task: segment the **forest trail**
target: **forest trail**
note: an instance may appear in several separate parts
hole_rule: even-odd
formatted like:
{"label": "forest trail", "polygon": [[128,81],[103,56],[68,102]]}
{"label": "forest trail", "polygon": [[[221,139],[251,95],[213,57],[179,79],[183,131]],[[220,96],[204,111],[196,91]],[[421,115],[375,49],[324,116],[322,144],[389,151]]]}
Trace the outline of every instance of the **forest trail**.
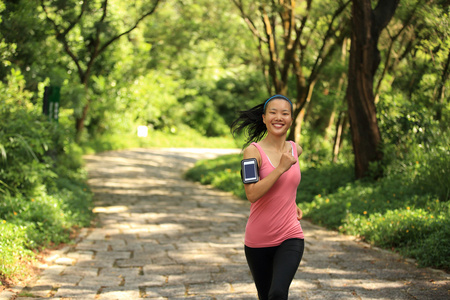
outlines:
{"label": "forest trail", "polygon": [[[75,243],[53,252],[48,258],[47,265],[36,280],[21,290],[21,297],[5,290],[0,295],[0,300],[21,299],[128,299],[257,299],[256,290],[246,263],[243,248],[244,231],[249,210],[249,203],[211,187],[184,180],[182,174],[199,159],[211,158],[237,150],[189,149],[133,149],[85,156],[89,175],[89,183],[94,193],[95,207],[98,223],[96,227],[83,229]],[[450,280],[448,274],[437,270],[417,268],[414,263],[389,252],[372,248],[350,236],[345,236],[312,224],[307,221],[302,221],[306,245],[304,256],[290,289],[290,299],[449,299]]]}

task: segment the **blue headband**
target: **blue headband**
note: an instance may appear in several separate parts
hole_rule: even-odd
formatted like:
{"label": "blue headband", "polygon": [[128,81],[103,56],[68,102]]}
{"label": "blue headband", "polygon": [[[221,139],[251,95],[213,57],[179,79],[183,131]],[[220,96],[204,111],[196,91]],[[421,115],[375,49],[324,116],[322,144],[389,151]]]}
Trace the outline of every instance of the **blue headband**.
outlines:
{"label": "blue headband", "polygon": [[289,102],[291,106],[291,110],[293,111],[293,105],[290,99],[282,95],[276,94],[278,95],[275,95],[266,100],[265,104],[264,102],[263,112],[265,113],[267,103],[274,99],[283,99]]}

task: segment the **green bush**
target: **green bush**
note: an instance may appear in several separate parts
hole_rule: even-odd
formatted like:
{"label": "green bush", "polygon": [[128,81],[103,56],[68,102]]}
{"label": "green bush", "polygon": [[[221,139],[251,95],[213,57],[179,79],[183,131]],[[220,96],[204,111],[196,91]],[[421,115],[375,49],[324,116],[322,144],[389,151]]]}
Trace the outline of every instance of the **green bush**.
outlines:
{"label": "green bush", "polygon": [[[419,176],[415,179],[415,184],[421,187],[422,190],[433,194],[443,201],[447,201],[450,200],[450,158],[449,160],[450,153],[449,149],[435,149],[428,159],[424,162],[417,161]],[[448,145],[450,144],[450,139]]]}
{"label": "green bush", "polygon": [[[411,257],[416,258],[421,265],[449,269],[450,265],[449,254],[450,219],[449,198],[449,185],[450,153],[445,146],[447,138],[441,137],[430,145],[418,144],[409,146],[406,153],[402,153],[402,158],[391,161],[386,168],[385,176],[377,181],[366,180],[349,183],[330,193],[317,195],[311,203],[303,205],[305,209],[305,216],[311,219],[315,222],[348,234],[356,235],[377,246],[393,249]],[[422,151],[427,148],[431,150]]]}
{"label": "green bush", "polygon": [[376,213],[369,216],[349,213],[341,229],[347,233],[360,236],[374,244],[381,247],[397,250],[406,255],[417,259],[420,265],[425,266],[431,266],[448,269],[450,265],[450,217],[448,204],[440,205],[439,202],[433,208],[425,209],[420,208],[412,210],[409,206],[403,209],[388,210],[384,213]]}
{"label": "green bush", "polygon": [[243,155],[232,154],[234,155],[225,155],[212,160],[201,160],[196,162],[195,166],[186,172],[185,177],[188,179],[194,180],[206,185],[212,185],[225,191],[228,191],[241,198],[246,198],[245,193],[240,176],[240,163]]}
{"label": "green bush", "polygon": [[26,270],[18,267],[31,258],[31,251],[68,241],[73,228],[88,225],[92,217],[91,208],[91,195],[86,182],[86,173],[82,168],[81,149],[73,144],[73,132],[63,119],[58,123],[49,121],[41,112],[41,108],[33,103],[32,95],[24,89],[24,80],[20,72],[13,71],[6,84],[0,83],[0,117],[2,121],[0,129],[0,223],[1,227],[0,244],[1,249],[0,264],[1,275],[11,278]]}
{"label": "green bush", "polygon": [[450,225],[448,221],[448,215],[447,220],[438,228],[423,239],[417,242],[415,247],[411,249],[405,249],[407,254],[411,256],[411,257],[415,257],[422,266],[432,266],[448,270],[450,265]]}
{"label": "green bush", "polygon": [[302,176],[297,195],[297,203],[307,203],[312,202],[317,195],[324,195],[332,193],[340,187],[344,186],[349,183],[354,181],[353,164],[323,164],[318,167],[310,167],[306,166],[302,168]]}
{"label": "green bush", "polygon": [[25,242],[27,238],[26,227],[13,224],[3,220],[0,223],[0,253],[2,254],[0,258],[0,275],[10,278],[26,271],[27,266],[23,264],[19,264],[18,261],[23,260],[30,260],[34,257],[34,253],[25,247]]}

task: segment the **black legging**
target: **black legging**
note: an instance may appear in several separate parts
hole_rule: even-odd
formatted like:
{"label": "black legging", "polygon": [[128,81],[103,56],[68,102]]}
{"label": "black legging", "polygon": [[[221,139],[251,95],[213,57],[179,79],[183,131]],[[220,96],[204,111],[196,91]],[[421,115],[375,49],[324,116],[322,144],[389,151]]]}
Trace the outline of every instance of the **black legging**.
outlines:
{"label": "black legging", "polygon": [[245,255],[253,277],[258,293],[259,300],[284,300],[288,298],[289,287],[301,261],[304,249],[304,239],[288,239],[280,245],[275,247],[259,248],[252,248],[245,246]]}

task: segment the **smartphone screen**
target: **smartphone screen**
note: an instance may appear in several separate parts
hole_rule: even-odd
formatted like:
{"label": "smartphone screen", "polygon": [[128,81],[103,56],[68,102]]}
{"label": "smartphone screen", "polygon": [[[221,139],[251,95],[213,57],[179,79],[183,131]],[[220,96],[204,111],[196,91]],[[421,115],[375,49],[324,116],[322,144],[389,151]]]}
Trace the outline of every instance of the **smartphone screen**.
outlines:
{"label": "smartphone screen", "polygon": [[257,182],[258,180],[257,168],[257,164],[256,160],[252,160],[254,159],[250,160],[244,160],[242,161],[243,173],[243,179],[244,183],[248,183]]}

